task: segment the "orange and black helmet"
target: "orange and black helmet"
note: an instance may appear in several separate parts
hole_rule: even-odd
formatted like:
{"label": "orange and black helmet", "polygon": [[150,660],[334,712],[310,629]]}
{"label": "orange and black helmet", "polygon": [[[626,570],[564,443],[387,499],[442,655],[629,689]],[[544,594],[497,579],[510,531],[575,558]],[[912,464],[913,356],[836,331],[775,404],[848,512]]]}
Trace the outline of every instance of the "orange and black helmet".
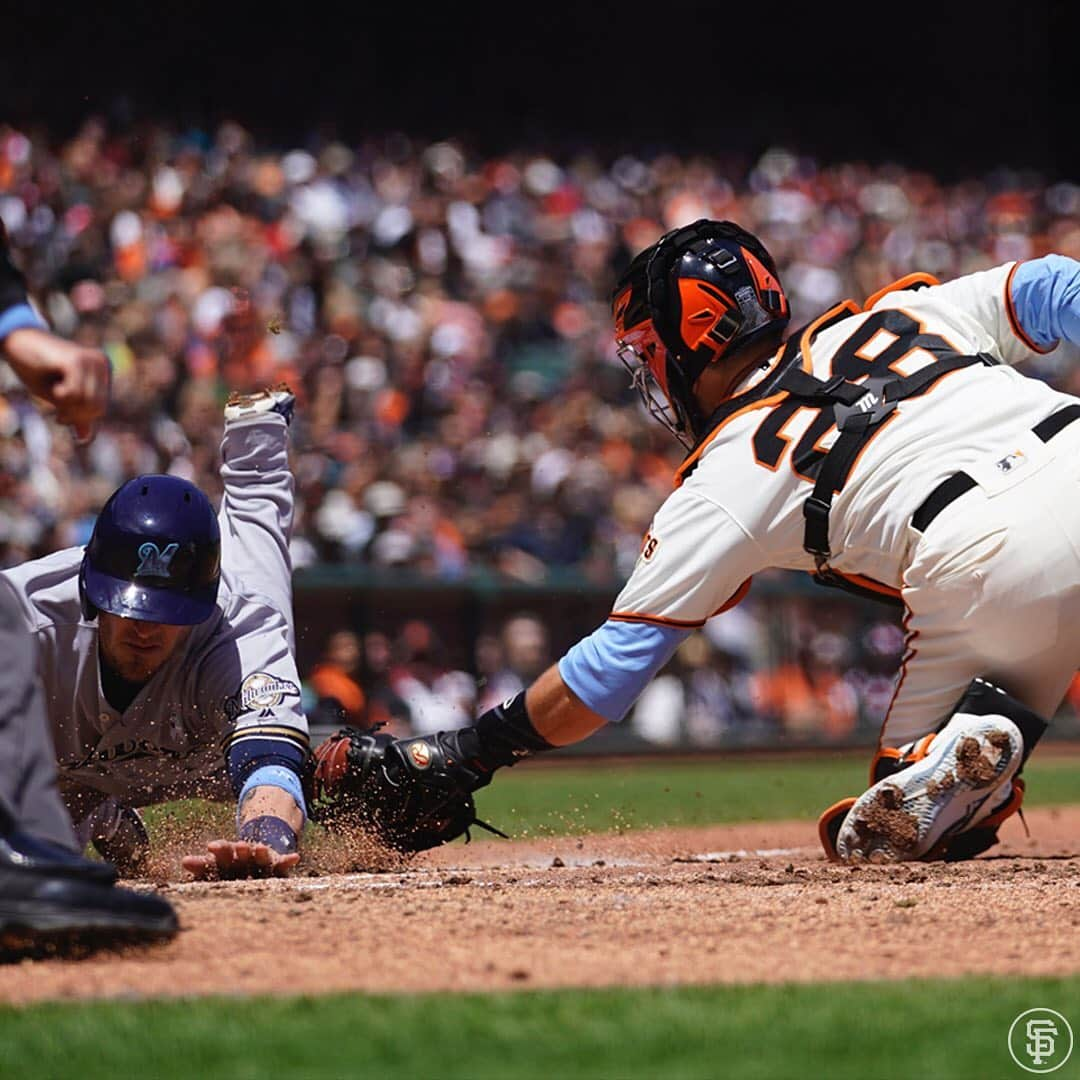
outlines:
{"label": "orange and black helmet", "polygon": [[614,289],[612,302],[617,348],[650,412],[689,447],[706,433],[707,420],[695,402],[693,387],[708,364],[727,361],[753,343],[769,338],[779,343],[790,318],[790,309],[772,257],[756,237],[731,222],[703,219],[671,231],[636,256]]}

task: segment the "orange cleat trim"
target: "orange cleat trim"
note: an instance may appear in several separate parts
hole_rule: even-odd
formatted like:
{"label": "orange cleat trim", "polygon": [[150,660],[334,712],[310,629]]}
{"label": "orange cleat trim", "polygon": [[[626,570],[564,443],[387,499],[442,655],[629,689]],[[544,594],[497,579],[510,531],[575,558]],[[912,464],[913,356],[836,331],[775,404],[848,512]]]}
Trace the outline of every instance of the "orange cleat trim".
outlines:
{"label": "orange cleat trim", "polygon": [[1022,805],[1026,788],[1025,780],[1015,776],[1012,782],[1013,788],[1011,797],[1006,804],[975,827],[979,829],[996,828],[1007,819],[1019,811]]}
{"label": "orange cleat trim", "polygon": [[827,858],[833,862],[841,862],[836,849],[836,837],[845,817],[857,800],[856,797],[848,797],[835,803],[824,811],[818,819],[818,833],[820,842]]}

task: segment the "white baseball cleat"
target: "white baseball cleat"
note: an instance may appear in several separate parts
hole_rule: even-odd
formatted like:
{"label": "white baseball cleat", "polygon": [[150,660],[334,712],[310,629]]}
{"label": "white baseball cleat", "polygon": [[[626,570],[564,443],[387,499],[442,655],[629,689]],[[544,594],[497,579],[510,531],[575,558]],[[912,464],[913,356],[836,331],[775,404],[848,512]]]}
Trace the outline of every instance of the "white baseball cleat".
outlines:
{"label": "white baseball cleat", "polygon": [[280,383],[271,387],[247,394],[243,394],[233,391],[227,400],[224,412],[226,421],[233,422],[254,418],[270,413],[276,413],[283,416],[287,423],[291,422],[295,401],[295,397],[286,383]]}
{"label": "white baseball cleat", "polygon": [[1023,740],[1017,725],[1004,716],[957,713],[933,740],[925,757],[897,773],[878,782],[857,799],[846,816],[837,837],[836,852],[844,862],[885,862],[917,860],[927,854],[940,842],[972,825],[985,803],[999,803],[1023,759]]}

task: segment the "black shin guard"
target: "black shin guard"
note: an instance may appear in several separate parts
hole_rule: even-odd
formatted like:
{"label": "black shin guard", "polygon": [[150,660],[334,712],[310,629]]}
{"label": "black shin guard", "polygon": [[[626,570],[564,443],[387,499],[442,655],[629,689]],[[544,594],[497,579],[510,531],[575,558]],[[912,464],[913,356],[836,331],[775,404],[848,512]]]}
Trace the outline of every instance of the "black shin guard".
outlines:
{"label": "black shin guard", "polygon": [[[996,685],[982,678],[975,678],[969,685],[948,716],[938,726],[935,733],[944,729],[957,713],[966,713],[979,716],[992,715],[1002,715],[1012,721],[1020,731],[1023,742],[1023,754],[1017,774],[1021,771],[1029,756],[1048,726],[1048,721],[1032,711]],[[895,774],[913,763],[912,757],[906,752],[886,751],[879,754],[873,763],[872,784]],[[913,746],[922,741],[917,739]]]}
{"label": "black shin guard", "polygon": [[1023,755],[1016,774],[1021,770],[1048,726],[1048,721],[1028,708],[999,687],[984,679],[976,678],[971,683],[946,720],[938,729],[938,732],[959,712],[982,716],[994,714],[1004,716],[1016,725],[1023,739]]}

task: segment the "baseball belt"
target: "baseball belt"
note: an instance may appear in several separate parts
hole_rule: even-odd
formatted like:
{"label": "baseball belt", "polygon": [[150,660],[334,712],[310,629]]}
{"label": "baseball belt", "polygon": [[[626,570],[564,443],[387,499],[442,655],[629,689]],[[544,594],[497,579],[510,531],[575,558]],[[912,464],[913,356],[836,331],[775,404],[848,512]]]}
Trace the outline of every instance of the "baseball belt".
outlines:
{"label": "baseball belt", "polygon": [[[933,520],[950,504],[976,486],[976,481],[965,471],[957,471],[937,485],[915,511],[911,520],[912,527],[923,533]],[[1080,404],[1066,406],[1058,410],[1032,428],[1033,433],[1044,443],[1048,442],[1067,426],[1080,417]]]}

